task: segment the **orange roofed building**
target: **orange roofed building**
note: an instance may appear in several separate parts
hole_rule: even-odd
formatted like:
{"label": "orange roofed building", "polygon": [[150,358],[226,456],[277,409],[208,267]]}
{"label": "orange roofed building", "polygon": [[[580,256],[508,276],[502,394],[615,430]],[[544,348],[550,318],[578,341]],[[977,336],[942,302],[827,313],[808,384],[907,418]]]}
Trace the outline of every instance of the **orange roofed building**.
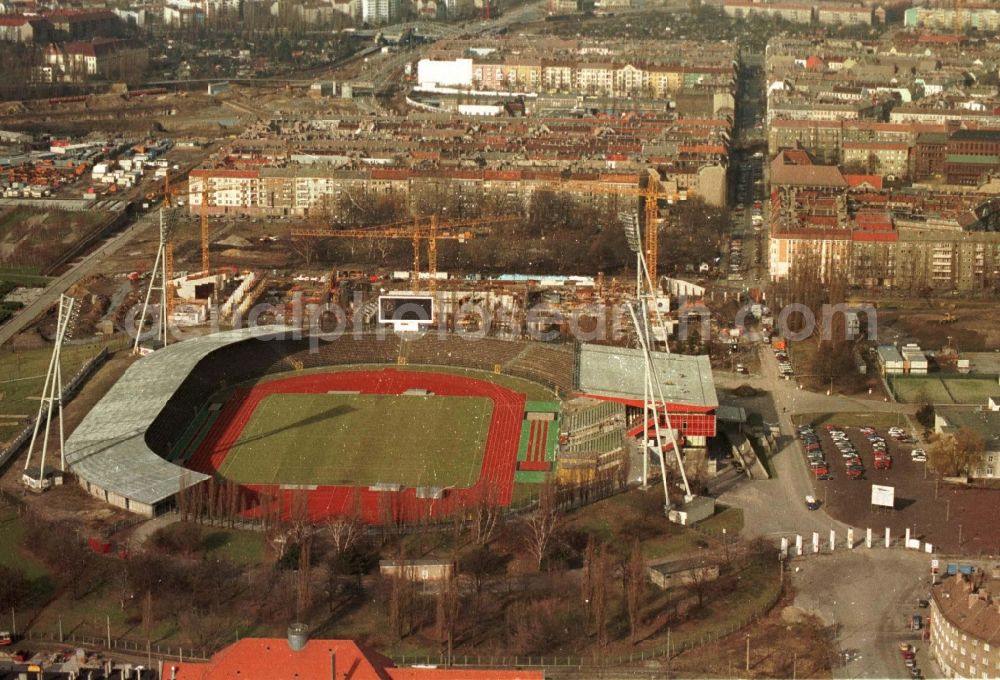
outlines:
{"label": "orange roofed building", "polygon": [[388,657],[366,649],[351,640],[305,640],[290,632],[289,639],[273,638],[246,638],[220,651],[206,662],[177,662],[164,664],[162,676],[165,680],[479,680],[544,680],[544,673],[540,671],[418,668],[396,668]]}

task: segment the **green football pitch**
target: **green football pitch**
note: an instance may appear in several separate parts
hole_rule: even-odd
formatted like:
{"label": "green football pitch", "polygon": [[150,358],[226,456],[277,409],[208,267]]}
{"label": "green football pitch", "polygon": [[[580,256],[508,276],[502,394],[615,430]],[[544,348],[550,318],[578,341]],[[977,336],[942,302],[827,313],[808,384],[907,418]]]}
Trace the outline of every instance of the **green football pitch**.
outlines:
{"label": "green football pitch", "polygon": [[271,394],[261,400],[236,443],[230,449],[219,470],[222,477],[246,484],[351,485],[394,484],[469,487],[479,478],[494,402],[483,397],[403,396],[375,394]]}

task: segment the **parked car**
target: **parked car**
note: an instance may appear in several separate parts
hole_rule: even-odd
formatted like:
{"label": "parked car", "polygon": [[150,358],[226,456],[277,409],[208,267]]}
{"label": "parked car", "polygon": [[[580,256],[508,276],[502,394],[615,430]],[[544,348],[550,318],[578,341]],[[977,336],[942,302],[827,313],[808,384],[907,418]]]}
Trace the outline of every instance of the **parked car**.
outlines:
{"label": "parked car", "polygon": [[911,617],[911,628],[914,630],[921,630],[923,627],[923,619],[921,615],[917,614],[913,614]]}

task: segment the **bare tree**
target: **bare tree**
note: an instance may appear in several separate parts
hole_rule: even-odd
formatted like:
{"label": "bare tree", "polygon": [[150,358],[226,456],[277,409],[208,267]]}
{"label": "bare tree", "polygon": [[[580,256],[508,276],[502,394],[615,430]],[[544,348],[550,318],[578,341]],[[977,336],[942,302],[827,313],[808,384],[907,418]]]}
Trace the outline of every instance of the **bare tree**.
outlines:
{"label": "bare tree", "polygon": [[311,605],[311,576],[312,572],[311,559],[311,554],[312,536],[308,534],[303,536],[300,542],[297,588],[297,612],[299,617],[303,617]]}
{"label": "bare tree", "polygon": [[607,585],[610,567],[609,560],[606,550],[602,547],[597,551],[594,590],[594,613],[598,645],[602,647],[606,646],[608,642],[607,635]]}
{"label": "bare tree", "polygon": [[697,602],[697,609],[699,610],[703,607],[708,596],[714,592],[717,587],[716,578],[716,572],[713,565],[707,563],[703,563],[692,570],[689,583],[689,591],[695,595]]}
{"label": "bare tree", "polygon": [[630,629],[630,636],[632,644],[637,644],[639,629],[642,623],[642,605],[645,594],[646,584],[646,566],[639,541],[635,539],[627,566],[627,584],[626,595]]}
{"label": "bare tree", "polygon": [[303,264],[307,267],[310,267],[318,249],[320,239],[313,237],[306,237],[302,236],[289,239],[288,244],[292,251],[302,260]]}
{"label": "bare tree", "polygon": [[142,607],[142,613],[141,624],[144,637],[148,645],[151,639],[154,622],[153,597],[151,592],[147,590],[143,596]]}
{"label": "bare tree", "polygon": [[476,503],[473,509],[472,524],[472,540],[478,546],[485,546],[491,541],[498,525],[501,513],[501,509],[495,498],[496,487],[489,485],[485,485],[480,491]]}
{"label": "bare tree", "polygon": [[956,432],[942,435],[937,438],[928,449],[928,464],[938,473],[945,476],[954,476],[967,475],[985,451],[985,440],[978,432],[964,427]]}
{"label": "bare tree", "polygon": [[364,526],[360,517],[360,498],[359,491],[355,487],[353,494],[350,513],[331,518],[327,524],[335,555],[340,555],[354,548],[364,535]]}
{"label": "bare tree", "polygon": [[534,558],[536,563],[536,568],[540,570],[553,540],[560,527],[561,517],[556,504],[556,490],[553,482],[548,478],[543,485],[537,508],[525,520],[524,536],[527,548]]}
{"label": "bare tree", "polygon": [[585,551],[582,573],[581,584],[581,597],[583,601],[585,618],[584,627],[585,630],[589,629],[591,616],[592,601],[594,597],[595,546],[594,536],[590,535],[588,539]]}

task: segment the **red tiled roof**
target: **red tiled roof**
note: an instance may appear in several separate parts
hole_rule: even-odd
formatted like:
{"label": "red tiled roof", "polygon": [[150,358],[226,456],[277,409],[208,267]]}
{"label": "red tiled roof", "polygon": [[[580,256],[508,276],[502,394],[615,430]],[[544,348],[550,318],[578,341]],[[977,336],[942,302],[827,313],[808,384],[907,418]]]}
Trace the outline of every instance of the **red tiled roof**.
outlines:
{"label": "red tiled roof", "polygon": [[894,242],[898,240],[898,234],[894,231],[854,231],[852,234],[852,241],[877,242]]}
{"label": "red tiled roof", "polygon": [[351,640],[309,640],[301,651],[294,651],[283,638],[264,639],[246,638],[220,651],[206,662],[185,662],[165,664],[164,675],[170,677],[174,672],[176,680],[319,680],[335,677],[347,677],[356,680],[543,680],[543,673],[534,671],[450,670],[428,668],[395,668],[390,659],[361,647]]}
{"label": "red tiled roof", "polygon": [[790,229],[785,231],[780,231],[773,234],[771,238],[798,240],[815,240],[846,241],[850,240],[852,236],[851,232],[845,229]]}
{"label": "red tiled roof", "polygon": [[12,15],[10,16],[0,16],[0,26],[5,26],[10,27],[21,26],[28,22],[27,16],[19,15]]}
{"label": "red tiled roof", "polygon": [[250,170],[215,169],[193,169],[188,176],[197,177],[211,177],[239,179],[256,179],[260,176],[258,171]]}
{"label": "red tiled roof", "polygon": [[881,190],[883,185],[883,181],[881,176],[875,175],[846,174],[844,175],[849,187],[854,188],[866,183],[876,190]]}

